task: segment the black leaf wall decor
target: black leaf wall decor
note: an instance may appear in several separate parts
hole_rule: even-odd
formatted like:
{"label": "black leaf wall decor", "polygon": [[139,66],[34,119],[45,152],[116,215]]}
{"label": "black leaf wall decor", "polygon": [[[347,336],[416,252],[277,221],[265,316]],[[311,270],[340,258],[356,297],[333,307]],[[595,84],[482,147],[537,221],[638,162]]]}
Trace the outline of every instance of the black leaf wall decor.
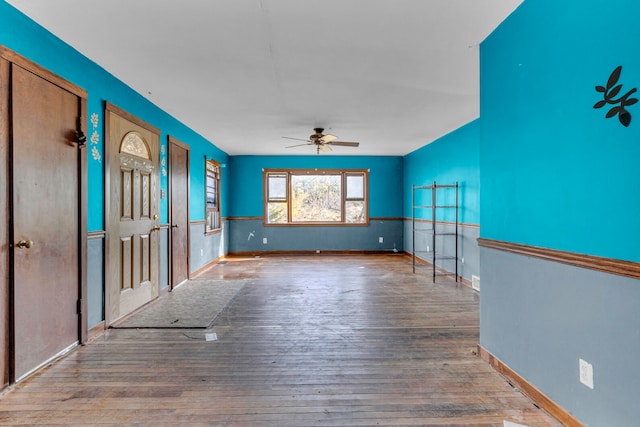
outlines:
{"label": "black leaf wall decor", "polygon": [[622,66],[618,66],[611,74],[607,82],[606,87],[597,85],[594,89],[598,92],[603,94],[604,99],[596,103],[593,107],[595,109],[601,108],[608,104],[614,105],[621,104],[610,108],[605,117],[610,118],[617,115],[620,122],[623,126],[628,127],[631,121],[631,113],[625,108],[638,102],[638,98],[628,98],[638,90],[635,87],[619,98],[614,99],[622,91],[622,84],[617,84],[622,70]]}

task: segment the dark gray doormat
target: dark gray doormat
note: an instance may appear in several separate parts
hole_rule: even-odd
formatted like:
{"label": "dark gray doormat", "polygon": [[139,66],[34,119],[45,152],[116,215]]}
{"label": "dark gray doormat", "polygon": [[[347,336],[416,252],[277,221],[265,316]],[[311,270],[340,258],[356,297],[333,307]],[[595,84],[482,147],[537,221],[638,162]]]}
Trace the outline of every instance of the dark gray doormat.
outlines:
{"label": "dark gray doormat", "polygon": [[173,329],[190,328],[208,328],[222,311],[248,281],[242,280],[190,280],[168,293],[160,297],[142,310],[112,327],[124,329],[137,328],[169,328]]}

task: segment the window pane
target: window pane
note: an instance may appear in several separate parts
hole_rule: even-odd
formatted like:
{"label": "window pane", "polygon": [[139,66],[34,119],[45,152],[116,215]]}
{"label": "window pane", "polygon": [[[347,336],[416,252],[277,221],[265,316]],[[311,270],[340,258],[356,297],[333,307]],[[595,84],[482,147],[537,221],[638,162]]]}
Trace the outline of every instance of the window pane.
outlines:
{"label": "window pane", "polygon": [[364,175],[347,175],[346,182],[347,187],[346,192],[346,199],[364,199]]}
{"label": "window pane", "polygon": [[272,224],[276,224],[287,223],[287,203],[277,202],[269,202],[268,205],[268,214],[267,223]]}
{"label": "window pane", "polygon": [[220,212],[214,211],[207,211],[206,222],[206,231],[210,231],[215,230],[220,228],[219,213]]}
{"label": "window pane", "polygon": [[345,211],[345,222],[350,223],[366,223],[365,212],[365,205],[364,201],[347,201],[345,204],[346,213]]}
{"label": "window pane", "polygon": [[291,175],[291,184],[292,222],[339,222],[342,220],[341,215],[341,175]]}
{"label": "window pane", "polygon": [[135,132],[128,132],[124,137],[121,143],[120,152],[133,155],[147,159],[151,159],[147,145],[141,135]]}
{"label": "window pane", "polygon": [[286,175],[269,175],[268,180],[268,196],[269,200],[285,200],[286,198],[287,190],[286,186],[287,182]]}
{"label": "window pane", "polygon": [[219,184],[220,176],[218,172],[219,168],[218,164],[214,161],[205,159],[205,218],[206,222],[205,231],[208,232],[219,229],[221,225],[220,223],[219,200]]}

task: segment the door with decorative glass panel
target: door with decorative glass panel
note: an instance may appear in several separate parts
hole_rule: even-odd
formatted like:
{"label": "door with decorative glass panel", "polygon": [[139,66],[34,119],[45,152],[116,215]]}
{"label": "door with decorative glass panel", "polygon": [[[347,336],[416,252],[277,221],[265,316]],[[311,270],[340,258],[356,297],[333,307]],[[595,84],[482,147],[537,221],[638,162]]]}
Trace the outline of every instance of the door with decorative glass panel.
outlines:
{"label": "door with decorative glass panel", "polygon": [[111,323],[157,297],[159,293],[159,198],[158,177],[159,155],[159,131],[109,104],[106,114],[108,136],[109,185],[108,246],[109,291],[107,305],[108,323]]}

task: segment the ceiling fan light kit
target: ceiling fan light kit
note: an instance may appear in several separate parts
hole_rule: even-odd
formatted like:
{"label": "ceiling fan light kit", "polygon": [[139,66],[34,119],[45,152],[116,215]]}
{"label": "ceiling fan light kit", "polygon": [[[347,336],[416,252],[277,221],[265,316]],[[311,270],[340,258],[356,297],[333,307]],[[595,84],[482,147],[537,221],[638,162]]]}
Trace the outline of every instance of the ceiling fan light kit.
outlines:
{"label": "ceiling fan light kit", "polygon": [[307,142],[303,144],[297,144],[292,146],[288,146],[285,148],[291,148],[308,145],[315,145],[317,155],[322,151],[327,152],[332,151],[331,146],[359,147],[359,142],[354,142],[336,141],[337,136],[330,134],[323,134],[325,128],[314,128],[314,133],[310,135],[308,140],[289,137],[284,137],[282,138],[303,141]]}

